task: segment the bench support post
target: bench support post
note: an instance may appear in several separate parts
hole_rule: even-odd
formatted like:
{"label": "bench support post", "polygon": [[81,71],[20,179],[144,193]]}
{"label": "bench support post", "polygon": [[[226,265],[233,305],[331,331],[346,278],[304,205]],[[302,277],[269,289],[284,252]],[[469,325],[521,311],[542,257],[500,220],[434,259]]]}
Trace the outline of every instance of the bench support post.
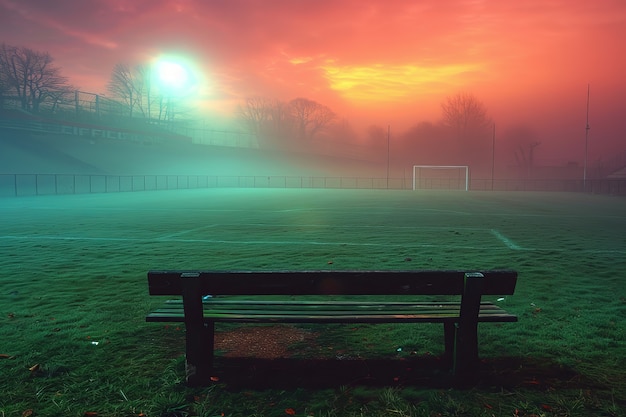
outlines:
{"label": "bench support post", "polygon": [[182,282],[183,288],[182,292],[184,307],[186,335],[186,376],[188,385],[193,386],[206,384],[210,379],[213,362],[214,326],[213,322],[205,323],[203,315],[202,295],[200,289],[200,285],[199,274],[190,273],[182,275]]}
{"label": "bench support post", "polygon": [[455,346],[455,353],[453,371],[459,382],[469,382],[477,376],[479,360],[478,353],[478,339],[477,335],[478,325],[478,313],[479,315],[484,275],[481,273],[465,273],[464,288],[461,302],[459,322],[457,328]]}
{"label": "bench support post", "polygon": [[453,322],[444,322],[444,346],[445,348],[442,360],[449,368],[452,368],[454,363],[454,354],[456,334],[456,324]]}

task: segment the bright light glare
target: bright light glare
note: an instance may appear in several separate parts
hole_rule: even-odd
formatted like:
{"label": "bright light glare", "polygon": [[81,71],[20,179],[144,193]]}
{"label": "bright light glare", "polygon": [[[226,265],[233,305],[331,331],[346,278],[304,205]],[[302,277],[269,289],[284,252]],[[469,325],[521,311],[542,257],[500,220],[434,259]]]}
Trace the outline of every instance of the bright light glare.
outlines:
{"label": "bright light glare", "polygon": [[166,61],[161,61],[157,63],[157,72],[159,80],[163,86],[174,90],[178,90],[186,88],[190,81],[190,77],[186,68],[176,62]]}

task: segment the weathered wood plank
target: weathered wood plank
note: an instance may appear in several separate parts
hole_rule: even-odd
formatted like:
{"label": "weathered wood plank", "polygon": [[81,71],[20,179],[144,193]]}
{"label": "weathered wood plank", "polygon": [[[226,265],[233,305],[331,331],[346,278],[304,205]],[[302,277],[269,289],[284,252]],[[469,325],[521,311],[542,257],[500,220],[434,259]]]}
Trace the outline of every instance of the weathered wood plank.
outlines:
{"label": "weathered wood plank", "polygon": [[[206,294],[255,295],[300,295],[313,294],[396,295],[400,294],[413,295],[457,295],[462,293],[466,271],[440,271],[419,270],[415,271],[190,271],[150,271],[148,275],[150,295],[181,295],[181,277],[191,275],[200,277],[201,293]],[[500,295],[513,294],[517,275],[516,271],[479,271],[485,276],[483,295]]]}

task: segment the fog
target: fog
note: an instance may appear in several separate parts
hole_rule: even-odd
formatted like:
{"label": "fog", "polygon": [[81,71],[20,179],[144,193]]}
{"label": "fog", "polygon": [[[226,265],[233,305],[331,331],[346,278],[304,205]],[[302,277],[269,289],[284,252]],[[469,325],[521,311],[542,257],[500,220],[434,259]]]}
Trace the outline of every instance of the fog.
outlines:
{"label": "fog", "polygon": [[225,176],[321,176],[348,175],[355,172],[355,166],[363,166],[365,170],[371,164],[366,161],[359,161],[325,156],[232,147],[204,146],[173,140],[158,142],[135,143],[127,141],[100,139],[89,139],[64,135],[37,135],[8,130],[0,130],[0,174],[54,174],[87,175],[202,175]]}

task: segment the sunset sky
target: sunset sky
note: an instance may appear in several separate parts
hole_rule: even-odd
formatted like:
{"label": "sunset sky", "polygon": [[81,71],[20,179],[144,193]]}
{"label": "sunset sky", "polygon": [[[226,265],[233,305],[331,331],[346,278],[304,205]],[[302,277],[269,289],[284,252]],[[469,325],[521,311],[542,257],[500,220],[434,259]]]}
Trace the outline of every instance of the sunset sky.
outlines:
{"label": "sunset sky", "polygon": [[590,156],[597,158],[626,148],[626,2],[622,0],[332,0],[0,0],[0,42],[49,52],[73,85],[86,92],[104,93],[115,63],[144,64],[164,55],[185,58],[202,83],[199,92],[206,108],[228,110],[247,97],[261,96],[283,100],[305,97],[326,105],[358,128],[375,124],[401,131],[421,121],[438,121],[444,98],[458,92],[471,92],[483,102],[499,129],[518,124],[529,125],[539,133],[544,160],[581,160],[584,147],[587,84],[591,86],[590,117]]}

